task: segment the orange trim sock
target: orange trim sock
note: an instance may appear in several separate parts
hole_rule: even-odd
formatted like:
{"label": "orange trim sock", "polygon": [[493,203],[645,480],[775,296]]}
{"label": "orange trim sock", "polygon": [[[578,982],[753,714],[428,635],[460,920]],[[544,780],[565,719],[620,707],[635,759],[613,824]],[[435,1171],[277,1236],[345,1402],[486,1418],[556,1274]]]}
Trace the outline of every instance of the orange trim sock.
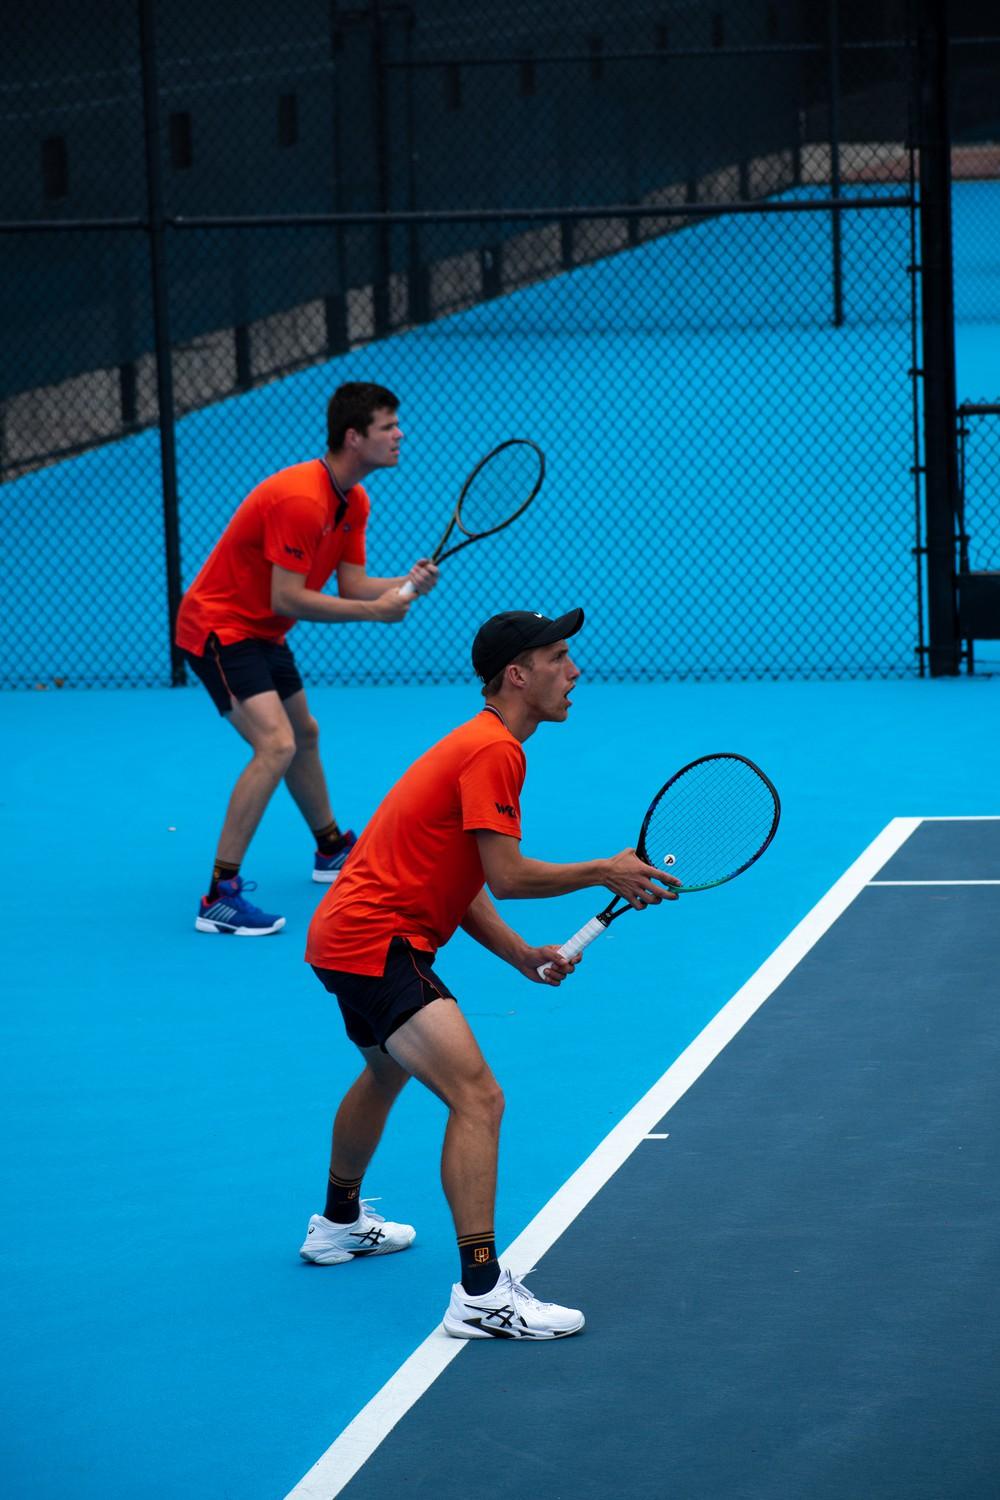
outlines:
{"label": "orange trim sock", "polygon": [[233,865],[224,862],[216,861],[214,866],[207,899],[211,902],[215,900],[218,894],[218,885],[221,880],[232,880],[239,874],[240,864]]}
{"label": "orange trim sock", "polygon": [[360,1188],[362,1179],[350,1180],[341,1179],[330,1172],[328,1180],[326,1205],[324,1209],[324,1217],[333,1223],[350,1224],[356,1221],[360,1212]]}
{"label": "orange trim sock", "polygon": [[458,1244],[461,1261],[461,1282],[464,1289],[469,1295],[482,1295],[492,1290],[500,1277],[500,1268],[496,1253],[494,1231],[489,1231],[482,1234],[458,1236]]}

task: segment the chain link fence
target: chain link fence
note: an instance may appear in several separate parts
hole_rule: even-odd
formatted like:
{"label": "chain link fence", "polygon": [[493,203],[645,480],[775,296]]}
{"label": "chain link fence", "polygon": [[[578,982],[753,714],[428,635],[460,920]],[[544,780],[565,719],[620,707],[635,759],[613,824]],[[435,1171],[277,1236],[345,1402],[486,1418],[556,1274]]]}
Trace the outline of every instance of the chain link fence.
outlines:
{"label": "chain link fence", "polygon": [[[956,38],[952,44],[953,153],[952,168],[956,186],[953,209],[955,232],[955,312],[959,325],[984,327],[1000,324],[1000,240],[997,233],[996,198],[1000,172],[1000,35],[978,35]],[[959,395],[969,400],[987,399],[984,392],[962,388],[963,368],[959,361]],[[992,396],[1000,395],[1000,373],[994,360]],[[978,371],[970,370],[967,378],[975,379]]]}
{"label": "chain link fence", "polygon": [[[902,7],[867,3],[550,3],[489,14],[463,0],[298,5],[166,3],[84,9],[59,2],[25,23],[0,75],[4,276],[0,288],[7,338],[0,364],[0,518],[10,539],[3,558],[4,685],[127,685],[171,682],[168,615],[243,495],[269,472],[323,452],[325,401],[343,379],[373,379],[399,392],[406,435],[400,469],[371,479],[370,571],[400,571],[433,544],[466,472],[490,445],[512,434],[535,438],[548,456],[547,486],[517,530],[463,553],[402,626],[297,626],[293,642],[310,681],[449,681],[469,676],[468,644],[478,621],[497,608],[588,609],[584,667],[600,679],[906,675],[917,670],[922,633],[915,552],[920,546],[914,187],[914,46]],[[989,134],[989,98],[969,104],[968,130]],[[995,183],[983,178],[983,223],[998,216]],[[39,580],[56,603],[39,612]]]}

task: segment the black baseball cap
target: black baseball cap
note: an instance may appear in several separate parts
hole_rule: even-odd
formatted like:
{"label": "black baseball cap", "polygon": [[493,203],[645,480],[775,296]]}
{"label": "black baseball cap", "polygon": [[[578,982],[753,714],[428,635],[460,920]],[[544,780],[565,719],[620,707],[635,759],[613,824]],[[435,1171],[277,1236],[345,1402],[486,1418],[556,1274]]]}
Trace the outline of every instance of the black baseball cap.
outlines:
{"label": "black baseball cap", "polygon": [[488,682],[521,653],[542,646],[554,644],[575,635],[584,624],[584,611],[579,607],[556,619],[551,619],[532,611],[508,611],[491,617],[478,630],[472,649],[472,661],[475,672],[484,682]]}

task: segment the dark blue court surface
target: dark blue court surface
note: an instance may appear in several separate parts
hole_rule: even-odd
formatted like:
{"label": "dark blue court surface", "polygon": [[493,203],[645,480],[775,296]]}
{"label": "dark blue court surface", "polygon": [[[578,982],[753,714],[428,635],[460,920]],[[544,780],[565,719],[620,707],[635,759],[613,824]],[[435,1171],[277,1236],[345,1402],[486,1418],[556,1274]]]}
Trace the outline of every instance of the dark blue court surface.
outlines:
{"label": "dark blue court surface", "polygon": [[[683,1497],[687,1500],[877,1500],[987,1500],[1000,1494],[1000,1411],[997,1400],[1000,1142],[997,1079],[1000,1068],[1000,885],[867,885],[686,1094],[640,1145],[550,1252],[534,1279],[542,1295],[585,1307],[589,1324],[584,1336],[548,1346],[471,1344],[414,1406],[342,1494],[400,1493],[421,1496]],[[877,879],[995,879],[1000,868],[1000,821],[924,823]]]}

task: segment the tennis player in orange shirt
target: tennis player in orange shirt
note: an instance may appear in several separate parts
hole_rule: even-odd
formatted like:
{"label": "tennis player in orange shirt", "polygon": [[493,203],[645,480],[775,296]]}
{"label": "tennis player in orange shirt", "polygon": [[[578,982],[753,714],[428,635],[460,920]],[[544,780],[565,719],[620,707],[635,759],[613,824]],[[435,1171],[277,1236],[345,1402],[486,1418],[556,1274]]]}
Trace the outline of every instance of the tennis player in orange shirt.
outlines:
{"label": "tennis player in orange shirt", "polygon": [[412,1226],[386,1221],[361,1199],[361,1183],[396,1097],[411,1076],[430,1088],[450,1109],[440,1169],[458,1240],[461,1271],[444,1318],[445,1331],[456,1337],[549,1339],[578,1332],[585,1322],[581,1311],[538,1301],[497,1259],[493,1227],[502,1093],[454,996],[432,967],[436,952],[459,927],[533,983],[561,984],[579,960],[564,961],[555,945],[531,946],[503,920],[486,890],[501,899],[552,896],[603,885],[638,908],[675,897],[676,878],[641,861],[633,849],[583,863],[555,864],[521,854],[520,795],[527,769],[523,745],[541,722],[565,722],[578,673],[567,642],[584,624],[579,608],[555,620],[520,610],[494,616],[479,629],[473,647],[473,665],[483,684],[484,708],[421,756],[388,793],[350,854],[336,887],[325,895],[311,922],[306,955],[323,985],[338,999],[348,1036],[360,1049],[366,1065],[336,1112],[325,1209],[311,1218],[300,1256],[322,1266],[406,1249],[416,1237]]}
{"label": "tennis player in orange shirt", "polygon": [[[327,409],[328,449],[324,457],[292,466],[263,481],[242,502],[180,604],[175,639],[220,712],[250,746],[252,755],[233,789],[221,831],[208,891],[200,900],[194,926],[201,932],[241,936],[269,935],[284,927],[284,917],[263,911],[247,900],[240,868],[256,827],[282,778],[315,837],[313,880],[326,884],[335,880],[355,840],[352,830],[341,830],[333,814],[318,746],[318,726],[309,709],[301,677],[285,637],[298,620],[338,623],[368,620],[393,624],[403,619],[413,599],[399,594],[407,577],[419,595],[431,591],[438,576],[434,562],[418,558],[407,575],[374,578],[367,574],[365,534],[370,505],[361,481],[372,472],[396,466],[403,435],[398,422],[398,398],[384,386],[351,382],[336,389]],[[339,595],[321,592],[335,570]]]}

